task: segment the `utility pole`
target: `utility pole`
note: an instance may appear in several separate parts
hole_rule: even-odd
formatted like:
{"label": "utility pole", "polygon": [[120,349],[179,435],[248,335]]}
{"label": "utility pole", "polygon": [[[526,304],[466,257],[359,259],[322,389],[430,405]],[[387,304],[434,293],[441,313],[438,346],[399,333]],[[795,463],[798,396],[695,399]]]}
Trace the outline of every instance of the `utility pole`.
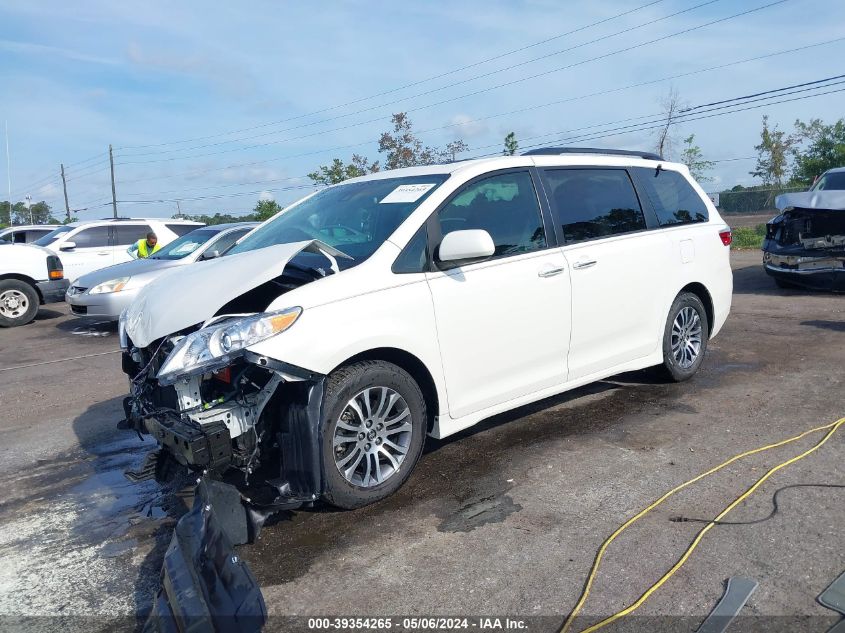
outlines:
{"label": "utility pole", "polygon": [[177,212],[177,217],[180,218],[182,217],[180,205],[180,203],[178,199],[176,200]]}
{"label": "utility pole", "polygon": [[110,143],[109,148],[109,153],[111,176],[111,181],[113,204],[113,215],[115,219],[118,217],[117,208],[115,188],[114,168],[113,155],[112,145]]}
{"label": "utility pole", "polygon": [[6,147],[7,169],[8,198],[8,211],[9,215],[8,219],[10,227],[12,224],[12,209],[11,186],[10,157],[9,148],[8,125],[8,121],[5,121],[5,133]]}
{"label": "utility pole", "polygon": [[69,207],[68,197],[67,190],[64,167],[61,163],[61,175],[63,183],[64,199],[66,208],[67,220],[68,224],[71,220],[71,215]]}

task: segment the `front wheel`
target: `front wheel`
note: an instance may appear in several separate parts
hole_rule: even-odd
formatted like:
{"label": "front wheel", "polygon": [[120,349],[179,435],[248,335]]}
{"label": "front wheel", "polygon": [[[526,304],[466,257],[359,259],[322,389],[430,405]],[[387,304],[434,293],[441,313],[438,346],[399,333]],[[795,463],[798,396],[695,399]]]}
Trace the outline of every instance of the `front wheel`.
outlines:
{"label": "front wheel", "polygon": [[663,368],[670,379],[677,382],[688,380],[697,372],[703,360],[706,351],[709,334],[709,325],[706,311],[699,297],[692,293],[684,292],[677,296],[671,307],[664,330],[663,343]]}
{"label": "front wheel", "polygon": [[323,497],[330,503],[343,509],[354,509],[380,500],[397,491],[408,478],[422,451],[426,429],[426,406],[421,390],[412,377],[398,366],[382,361],[363,361],[340,368],[329,376],[326,392],[324,415],[321,425],[322,451],[326,491]]}
{"label": "front wheel", "polygon": [[39,308],[39,296],[34,287],[24,281],[13,279],[0,280],[0,327],[14,327],[24,325],[32,321],[35,317]]}

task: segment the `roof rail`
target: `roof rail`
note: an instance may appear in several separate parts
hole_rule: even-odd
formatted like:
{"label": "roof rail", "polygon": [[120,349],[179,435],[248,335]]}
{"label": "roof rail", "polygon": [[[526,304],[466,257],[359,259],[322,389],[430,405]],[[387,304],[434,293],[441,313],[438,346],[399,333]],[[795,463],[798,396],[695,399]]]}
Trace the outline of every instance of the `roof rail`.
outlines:
{"label": "roof rail", "polygon": [[134,220],[135,218],[126,217],[122,216],[118,217],[109,216],[111,217],[100,218],[100,221],[119,221]]}
{"label": "roof rail", "polygon": [[609,155],[634,156],[650,160],[665,160],[657,153],[633,150],[593,148],[565,147],[549,147],[547,148],[539,148],[527,151],[522,154],[523,156],[538,155],[588,154]]}

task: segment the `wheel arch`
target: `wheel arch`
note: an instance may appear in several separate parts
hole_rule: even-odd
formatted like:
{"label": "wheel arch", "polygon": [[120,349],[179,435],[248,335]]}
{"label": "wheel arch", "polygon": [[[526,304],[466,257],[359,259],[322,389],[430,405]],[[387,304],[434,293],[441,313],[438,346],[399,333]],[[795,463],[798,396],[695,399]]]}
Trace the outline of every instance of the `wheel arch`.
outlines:
{"label": "wheel arch", "polygon": [[21,281],[31,286],[35,291],[41,304],[44,304],[44,299],[39,289],[35,280],[25,275],[17,273],[5,273],[0,275],[0,281],[11,279]]}
{"label": "wheel arch", "polygon": [[332,371],[346,365],[361,361],[369,361],[378,360],[393,363],[408,373],[415,381],[420,388],[426,401],[427,417],[427,431],[431,432],[434,426],[435,419],[440,413],[440,397],[433,376],[423,361],[413,354],[405,350],[393,347],[379,347],[360,352],[338,364]]}
{"label": "wheel arch", "polygon": [[699,282],[690,282],[677,293],[676,297],[684,292],[688,292],[697,296],[704,306],[708,322],[708,337],[712,337],[713,333],[715,315],[713,301],[710,293],[705,285]]}

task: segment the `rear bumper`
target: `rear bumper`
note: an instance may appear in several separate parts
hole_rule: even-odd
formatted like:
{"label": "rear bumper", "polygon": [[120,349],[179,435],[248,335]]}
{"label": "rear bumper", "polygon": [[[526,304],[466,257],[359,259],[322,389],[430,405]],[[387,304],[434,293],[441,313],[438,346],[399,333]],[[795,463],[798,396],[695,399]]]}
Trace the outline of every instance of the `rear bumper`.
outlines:
{"label": "rear bumper", "polygon": [[43,281],[35,283],[40,293],[44,303],[54,303],[63,301],[70,282],[65,278],[60,280]]}

